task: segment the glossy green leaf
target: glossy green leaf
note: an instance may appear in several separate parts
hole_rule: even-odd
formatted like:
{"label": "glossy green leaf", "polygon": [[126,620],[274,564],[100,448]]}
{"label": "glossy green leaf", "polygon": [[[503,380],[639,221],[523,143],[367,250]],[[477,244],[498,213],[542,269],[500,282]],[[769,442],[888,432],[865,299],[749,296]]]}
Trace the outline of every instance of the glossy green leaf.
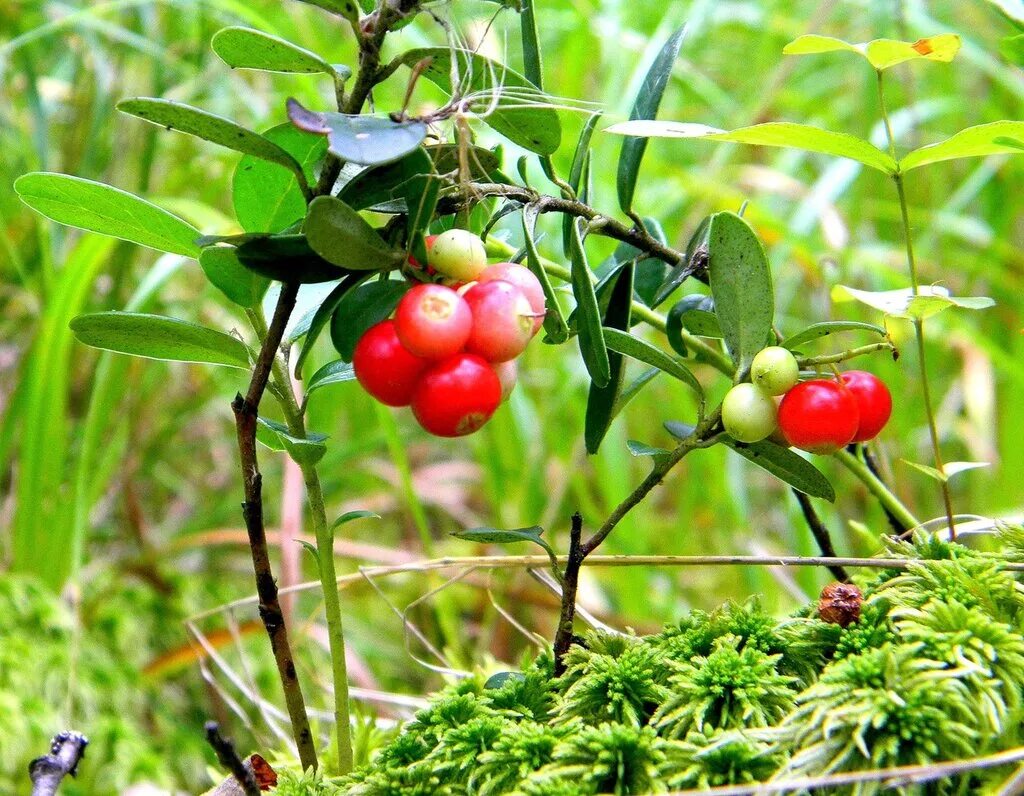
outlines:
{"label": "glossy green leaf", "polygon": [[336,360],[325,365],[316,371],[306,384],[306,393],[307,397],[318,390],[331,385],[355,380],[354,368],[351,364],[342,360]]}
{"label": "glossy green leaf", "polygon": [[242,265],[238,259],[236,249],[229,247],[210,247],[203,250],[199,258],[200,264],[209,281],[234,303],[245,308],[253,308],[259,305],[270,283],[269,279],[256,273]]}
{"label": "glossy green leaf", "polygon": [[[666,42],[652,64],[641,86],[630,115],[630,121],[655,119],[661,101],[670,79],[674,65],[679,53],[685,33],[685,26],[675,32]],[[619,157],[617,175],[617,190],[619,205],[626,213],[631,211],[639,170],[647,145],[647,139],[642,137],[628,137],[623,142]]]}
{"label": "glossy green leaf", "polygon": [[347,293],[355,288],[367,276],[363,271],[348,276],[337,285],[320,305],[312,317],[308,328],[304,336],[302,347],[294,366],[294,373],[296,378],[301,380],[303,366],[314,347],[323,329],[330,323],[335,310]]}
{"label": "glossy green leaf", "polygon": [[344,161],[364,165],[373,165],[394,162],[420,147],[428,131],[425,123],[417,121],[396,122],[388,117],[361,115],[348,115],[335,112],[316,112],[308,110],[295,100],[290,98],[287,102],[287,112],[290,120],[298,129],[327,137],[329,151]]}
{"label": "glossy green leaf", "polygon": [[452,91],[452,55],[456,55],[456,67],[461,95],[472,99],[472,109],[481,114],[484,121],[497,132],[524,148],[542,155],[549,155],[556,151],[561,141],[561,127],[557,112],[548,103],[544,94],[525,77],[504,65],[478,54],[460,50],[454,51],[446,47],[428,47],[411,50],[401,56],[402,63],[411,68],[424,59],[431,59],[422,75],[450,94]]}
{"label": "glossy green leaf", "polygon": [[331,322],[331,337],[335,348],[344,362],[350,362],[357,342],[370,327],[390,317],[398,303],[410,286],[405,282],[397,280],[372,281],[360,286],[349,292],[343,297],[334,311]]}
{"label": "glossy green leaf", "polygon": [[831,295],[834,301],[854,300],[881,311],[888,316],[915,319],[925,319],[952,307],[975,310],[985,309],[995,305],[994,300],[988,297],[951,297],[947,288],[935,285],[921,285],[916,294],[912,288],[883,291],[864,291],[837,284],[832,290]]}
{"label": "glossy green leaf", "polygon": [[304,228],[310,247],[319,255],[329,262],[351,270],[384,270],[398,267],[404,260],[404,253],[392,249],[366,220],[345,203],[331,196],[319,196],[310,204]]}
{"label": "glossy green leaf", "polygon": [[539,211],[535,205],[529,205],[523,208],[522,217],[527,266],[540,282],[544,293],[547,310],[543,323],[547,340],[554,344],[564,343],[569,337],[568,326],[549,278],[540,261],[535,242],[535,228]]}
{"label": "glossy green leaf", "polygon": [[769,264],[762,243],[747,222],[735,214],[723,211],[712,218],[709,231],[708,269],[716,313],[727,345],[739,374],[746,374],[754,357],[763,347],[771,332],[774,314],[774,298]]}
{"label": "glossy green leaf", "polygon": [[790,55],[802,55],[846,51],[855,53],[865,58],[875,70],[883,70],[913,60],[923,59],[940,62],[949,62],[954,58],[961,46],[960,36],[952,34],[942,34],[920,39],[914,42],[908,42],[889,39],[879,39],[863,43],[852,44],[833,37],[810,34],[799,37],[784,47],[783,53]]}
{"label": "glossy green leaf", "polygon": [[617,124],[607,128],[606,132],[641,137],[700,139],[763,146],[790,148],[848,158],[891,175],[896,169],[896,163],[891,156],[870,143],[849,134],[834,132],[807,125],[782,122],[773,122],[740,128],[728,132],[701,124],[665,121],[631,121]]}
{"label": "glossy green leaf", "polygon": [[360,7],[355,0],[299,0],[308,4],[317,6],[334,14],[342,17],[353,23],[358,23],[360,16]]}
{"label": "glossy green leaf", "polygon": [[645,443],[630,439],[627,442],[627,447],[631,455],[638,457],[651,456],[657,460],[670,454],[669,450],[662,448],[651,446]]}
{"label": "glossy green leaf", "polygon": [[229,67],[286,73],[325,74],[334,75],[334,70],[330,64],[315,53],[276,36],[246,27],[231,26],[218,31],[210,44],[215,52]]}
{"label": "glossy green leaf", "polygon": [[409,181],[421,176],[434,173],[434,162],[421,146],[394,162],[366,168],[344,184],[337,194],[337,198],[343,201],[355,210],[363,210],[374,206],[405,199]]}
{"label": "glossy green leaf", "polygon": [[543,91],[543,77],[542,54],[539,42],[536,17],[534,9],[534,0],[521,0],[520,13],[521,36],[523,51],[524,72],[526,79],[539,89]]}
{"label": "glossy green leaf", "polygon": [[69,325],[79,341],[92,347],[152,359],[221,365],[245,369],[250,367],[249,353],[243,342],[237,338],[219,331],[186,321],[157,315],[121,312],[102,312],[77,316]]}
{"label": "glossy green leaf", "polygon": [[195,241],[200,235],[199,231],[178,217],[132,194],[105,184],[57,173],[36,172],[22,176],[15,182],[14,187],[22,202],[53,221],[70,226],[129,241],[161,251],[197,258],[200,250]]}
{"label": "glossy green leaf", "polygon": [[310,433],[304,438],[292,435],[286,426],[278,422],[261,417],[257,417],[257,440],[272,450],[285,452],[297,463],[301,465],[316,465],[323,457],[327,450],[325,442],[327,436],[322,434]]}
{"label": "glossy green leaf", "polygon": [[616,329],[604,328],[604,337],[607,345],[610,350],[620,353],[659,369],[690,386],[701,399],[703,399],[703,388],[693,374],[684,364],[655,346],[628,333]]}
{"label": "glossy green leaf", "polygon": [[1024,121],[998,121],[964,129],[944,141],[914,150],[900,160],[900,169],[905,172],[930,164],[949,160],[1003,154],[1020,154],[1024,145]]}
{"label": "glossy green leaf", "polygon": [[317,283],[333,281],[345,276],[347,271],[332,264],[313,251],[304,235],[281,235],[250,237],[237,247],[237,256],[242,265],[275,281],[305,283]]}
{"label": "glossy green leaf", "polygon": [[828,480],[815,466],[798,454],[791,450],[767,441],[749,444],[739,443],[725,436],[723,443],[749,461],[765,470],[790,486],[812,497],[819,497],[834,503],[836,495],[833,488]]}
{"label": "glossy green leaf", "polygon": [[190,106],[169,100],[156,98],[134,98],[119,102],[116,107],[120,111],[159,126],[189,134],[239,152],[278,164],[290,170],[301,180],[306,180],[302,168],[286,150],[255,132],[247,129],[230,120]]}
{"label": "glossy green leaf", "polygon": [[[280,233],[305,216],[306,202],[303,192],[294,174],[274,163],[248,155],[242,158],[235,170],[232,183],[232,198],[236,217],[242,228],[250,232]],[[306,174],[307,182],[314,180],[314,167],[323,157],[326,151],[326,140],[321,136],[313,135],[299,130],[288,122],[262,133],[266,139],[278,145],[294,157]]]}
{"label": "glossy green leaf", "polygon": [[939,482],[948,482],[951,478],[960,473],[976,469],[984,468],[991,465],[987,462],[971,462],[963,461],[951,462],[944,464],[943,472],[934,467],[902,459],[904,463],[916,470]]}
{"label": "glossy green leaf", "polygon": [[711,297],[700,294],[691,294],[684,297],[674,304],[666,317],[666,336],[673,349],[682,356],[688,356],[688,349],[682,337],[683,329],[695,335],[719,338],[723,337],[718,317],[714,312],[714,303]]}
{"label": "glossy green leaf", "polygon": [[332,523],[331,528],[335,529],[343,525],[358,519],[379,519],[382,517],[378,514],[367,510],[353,510],[343,514]]}
{"label": "glossy green leaf", "polygon": [[[590,151],[590,146],[594,130],[601,117],[601,113],[595,113],[590,115],[584,124],[579,137],[567,181],[574,192],[578,195],[579,193]],[[568,259],[571,245],[570,239],[573,217],[565,213],[562,218],[562,239],[563,253]]]}
{"label": "glossy green leaf", "polygon": [[[622,353],[609,351],[610,379],[604,387],[591,383],[589,390],[585,416],[584,439],[588,454],[596,454],[611,424],[622,387],[625,373],[625,362]],[[633,295],[634,266],[630,263],[620,268],[615,274],[609,289],[609,299],[603,322],[604,327],[627,332],[630,327]]]}
{"label": "glossy green leaf", "polygon": [[573,223],[570,239],[571,271],[571,284],[577,307],[579,344],[583,360],[593,383],[600,387],[608,385],[611,376],[609,359],[603,333],[600,310],[592,281],[592,273],[588,264],[580,232],[579,224]]}
{"label": "glossy green leaf", "polygon": [[839,332],[852,331],[868,331],[883,337],[887,336],[885,329],[877,325],[854,321],[830,321],[813,324],[803,330],[784,339],[779,345],[788,349],[795,350],[806,343],[826,337]]}

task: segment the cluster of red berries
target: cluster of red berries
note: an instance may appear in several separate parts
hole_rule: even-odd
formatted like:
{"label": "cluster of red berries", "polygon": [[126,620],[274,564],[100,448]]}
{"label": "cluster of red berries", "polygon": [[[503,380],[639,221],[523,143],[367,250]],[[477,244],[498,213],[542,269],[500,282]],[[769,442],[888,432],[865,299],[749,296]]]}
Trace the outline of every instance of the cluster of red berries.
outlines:
{"label": "cluster of red berries", "polygon": [[892,411],[892,397],[886,385],[873,374],[863,371],[850,371],[840,374],[839,379],[813,379],[799,383],[799,366],[793,354],[784,348],[774,346],[763,349],[755,358],[751,370],[751,382],[737,385],[727,394],[722,407],[722,418],[726,431],[738,441],[751,443],[771,437],[786,445],[819,454],[831,454],[851,443],[868,441],[876,437],[887,423]]}
{"label": "cluster of red berries", "polygon": [[374,325],[361,337],[354,350],[353,361],[356,378],[368,393],[387,406],[410,406],[417,421],[429,433],[444,437],[459,437],[475,432],[487,422],[515,386],[518,373],[515,361],[540,329],[546,308],[540,281],[524,266],[513,263],[487,264],[486,253],[479,238],[464,230],[452,230],[427,239],[429,273],[447,280],[450,284],[420,283],[410,289],[399,302],[393,318]]}

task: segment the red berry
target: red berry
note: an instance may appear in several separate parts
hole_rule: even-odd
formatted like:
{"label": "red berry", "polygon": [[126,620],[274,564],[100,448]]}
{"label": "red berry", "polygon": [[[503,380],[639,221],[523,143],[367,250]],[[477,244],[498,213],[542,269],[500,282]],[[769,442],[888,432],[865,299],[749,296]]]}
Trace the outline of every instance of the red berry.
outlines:
{"label": "red berry", "polygon": [[421,376],[412,396],[412,411],[420,425],[431,434],[444,437],[457,437],[473,433],[488,421],[501,402],[501,383],[489,364],[479,356],[464,353],[457,354],[434,365]]}
{"label": "red berry", "polygon": [[497,280],[505,281],[517,286],[527,299],[535,315],[533,329],[535,335],[542,325],[546,310],[545,296],[540,282],[534,274],[527,268],[518,264],[505,262],[492,265],[485,268],[478,278],[480,283]]}
{"label": "red berry", "polygon": [[859,428],[852,441],[857,442],[869,441],[877,436],[887,423],[892,411],[892,397],[884,382],[871,373],[863,371],[849,371],[842,374],[842,380],[858,404],[860,419]]}
{"label": "red berry", "polygon": [[430,359],[443,359],[461,351],[469,338],[473,317],[469,306],[464,298],[451,288],[434,284],[420,284],[409,290],[402,298],[397,307],[394,320],[396,332],[403,346],[414,355]]}
{"label": "red berry", "polygon": [[518,378],[518,366],[515,360],[508,360],[508,361],[497,363],[492,363],[492,367],[499,379],[502,391],[501,396],[502,403],[508,399],[517,384]]}
{"label": "red berry", "polygon": [[357,379],[367,392],[381,402],[390,406],[409,406],[419,376],[430,365],[429,361],[415,356],[403,347],[396,333],[394,321],[386,320],[371,327],[360,339],[355,347],[352,361]]}
{"label": "red berry", "polygon": [[[437,235],[429,235],[424,237],[424,242],[428,255],[432,247]],[[424,270],[422,265],[414,256],[410,254],[408,261],[411,267],[417,270]],[[436,274],[436,270],[428,265],[425,271],[430,275]]]}
{"label": "red berry", "polygon": [[786,393],[778,409],[778,424],[789,445],[814,453],[831,454],[853,441],[860,422],[858,406],[851,392],[835,381],[813,380],[798,384]]}
{"label": "red berry", "polygon": [[472,329],[465,350],[479,355],[491,362],[500,362],[513,359],[525,350],[534,333],[533,311],[527,298],[517,287],[505,280],[476,283],[465,292],[464,297],[473,313]]}

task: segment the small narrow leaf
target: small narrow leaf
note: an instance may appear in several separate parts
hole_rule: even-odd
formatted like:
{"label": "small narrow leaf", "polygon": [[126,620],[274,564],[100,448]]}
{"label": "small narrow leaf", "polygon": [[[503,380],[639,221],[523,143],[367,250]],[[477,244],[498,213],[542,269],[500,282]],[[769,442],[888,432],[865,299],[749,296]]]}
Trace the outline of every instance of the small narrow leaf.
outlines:
{"label": "small narrow leaf", "polygon": [[301,380],[303,367],[309,355],[316,343],[323,329],[329,324],[336,309],[346,294],[354,288],[368,276],[363,272],[349,275],[337,285],[320,305],[313,315],[305,335],[300,353],[295,362],[294,371],[295,377]]}
{"label": "small narrow leaf", "polygon": [[322,366],[308,381],[305,392],[307,396],[324,387],[334,384],[355,380],[354,367],[350,364],[340,359]]}
{"label": "small narrow leaf", "polygon": [[212,49],[230,68],[238,68],[287,73],[323,74],[334,75],[334,70],[330,64],[315,53],[276,36],[251,28],[232,26],[216,32],[211,43]]}
{"label": "small narrow leaf", "polygon": [[522,46],[525,78],[540,90],[543,90],[543,79],[542,56],[539,42],[536,16],[534,12],[534,0],[521,0],[520,15]]}
{"label": "small narrow leaf", "polygon": [[869,331],[881,337],[886,337],[885,329],[874,324],[852,321],[829,321],[813,324],[805,329],[786,338],[778,345],[782,347],[795,350],[806,343],[829,336],[838,332],[851,331]]}
{"label": "small narrow leaf", "polygon": [[502,530],[485,527],[467,529],[450,533],[453,537],[464,540],[477,543],[484,543],[505,544],[523,542],[531,542],[540,546],[552,557],[556,554],[548,543],[542,537],[543,529],[537,525],[518,529]]}
{"label": "small narrow leaf", "polygon": [[332,523],[331,528],[335,529],[354,520],[371,518],[376,519],[382,518],[379,514],[366,510],[353,510],[343,514]]}
{"label": "small narrow leaf", "polygon": [[319,196],[310,205],[304,228],[310,247],[319,255],[332,264],[352,270],[385,270],[396,267],[404,261],[404,253],[396,251],[389,246],[369,223],[345,203],[331,196]]}
{"label": "small narrow leaf", "polygon": [[768,441],[749,444],[740,443],[726,437],[722,440],[729,448],[797,490],[813,497],[819,497],[834,503],[836,497],[833,487],[825,476],[813,465],[797,453]]}
{"label": "small narrow leaf", "polygon": [[203,250],[199,258],[200,264],[209,281],[234,303],[246,308],[253,308],[259,305],[269,286],[270,280],[244,267],[238,259],[236,250],[231,247],[210,247]]}
{"label": "small narrow leaf", "polygon": [[535,227],[539,210],[534,204],[523,208],[522,218],[527,266],[540,282],[544,293],[547,311],[543,323],[547,340],[555,344],[565,343],[569,336],[568,326],[549,278],[540,261],[535,242]]}
{"label": "small narrow leaf", "polygon": [[[630,115],[630,120],[651,120],[655,118],[681,47],[685,32],[685,26],[675,32],[666,42],[652,64],[642,84]],[[623,142],[618,163],[617,180],[618,200],[621,208],[628,213],[632,210],[633,199],[640,167],[647,145],[646,138],[628,138]]]}
{"label": "small narrow leaf", "polygon": [[740,375],[747,373],[754,356],[762,349],[771,332],[774,313],[774,302],[771,276],[766,254],[760,240],[746,221],[733,213],[723,212],[715,215],[711,222],[709,234],[709,275],[716,311],[726,343]]}
{"label": "small narrow leaf", "polygon": [[942,471],[934,467],[902,459],[904,463],[916,470],[939,482],[946,482],[959,473],[990,466],[989,462],[973,462],[959,461],[946,463]]}
{"label": "small narrow leaf", "polygon": [[896,173],[896,163],[891,156],[868,142],[848,134],[834,132],[803,124],[772,122],[741,128],[728,132],[701,124],[676,122],[642,121],[621,122],[608,128],[604,132],[640,137],[647,137],[703,139],[762,146],[790,148],[848,158],[888,174]]}
{"label": "small narrow leaf", "polygon": [[367,329],[389,317],[409,287],[406,282],[397,280],[386,280],[370,282],[355,289],[343,296],[334,311],[331,323],[331,337],[335,348],[346,363],[351,361],[355,345]]}
{"label": "small narrow leaf", "polygon": [[290,120],[298,128],[307,132],[327,136],[329,151],[344,161],[364,165],[372,165],[390,163],[400,159],[420,146],[426,136],[427,128],[423,122],[416,121],[396,122],[389,118],[364,115],[348,115],[335,112],[314,112],[305,108],[293,98],[287,100],[287,112]]}
{"label": "small narrow leaf", "polygon": [[800,37],[784,47],[783,54],[800,55],[845,51],[853,52],[865,58],[874,69],[881,71],[909,61],[923,59],[939,62],[950,62],[960,49],[961,43],[959,36],[952,34],[944,34],[918,39],[915,43],[888,39],[879,39],[864,43],[852,44],[833,37],[810,34]]}
{"label": "small narrow leaf", "polygon": [[701,399],[703,399],[703,388],[690,370],[683,364],[657,347],[630,334],[616,329],[605,328],[603,332],[606,343],[610,350],[620,353],[659,369],[690,386]]}
{"label": "small narrow leaf", "polygon": [[212,364],[247,369],[251,366],[248,351],[242,341],[225,333],[186,321],[157,315],[121,312],[103,312],[77,316],[69,325],[79,341],[92,347],[140,357],[162,360]]}
{"label": "small narrow leaf", "polygon": [[944,141],[916,149],[905,156],[899,161],[900,170],[905,172],[930,164],[955,159],[986,156],[998,154],[1020,154],[1024,145],[1024,121],[998,121],[964,129]]}
{"label": "small narrow leaf", "polygon": [[482,120],[497,132],[527,150],[543,155],[550,155],[557,150],[561,140],[561,126],[557,111],[552,107],[544,94],[527,78],[504,65],[476,53],[444,47],[428,47],[411,50],[401,56],[402,63],[411,68],[425,59],[429,59],[429,65],[423,70],[422,75],[448,93],[452,94],[452,56],[455,55],[455,69],[462,96],[471,98],[472,109],[481,114]]}
{"label": "small narrow leaf", "polygon": [[[602,387],[594,383],[590,385],[585,416],[584,440],[588,454],[596,454],[611,424],[622,387],[625,370],[623,354],[609,351],[610,378],[608,384]],[[604,327],[627,332],[630,327],[634,277],[634,264],[628,264],[619,269],[610,288],[608,305],[604,315]]]}
{"label": "small narrow leaf", "polygon": [[273,450],[286,452],[295,462],[301,465],[316,465],[323,457],[327,450],[325,442],[327,436],[322,434],[310,433],[304,438],[292,435],[284,424],[261,417],[257,417],[257,440]]}
{"label": "small narrow leaf", "polygon": [[574,222],[570,239],[571,249],[571,281],[573,293],[577,303],[579,343],[582,356],[593,383],[600,387],[608,385],[611,376],[609,359],[604,337],[599,306],[592,281],[592,273],[588,264],[580,233],[579,225]]}
{"label": "small narrow leaf", "polygon": [[[590,152],[590,145],[594,131],[601,116],[598,112],[590,115],[584,124],[576,147],[567,182],[575,193],[579,195],[583,176]],[[566,258],[570,258],[571,245],[570,238],[573,219],[569,214],[564,214],[562,221],[563,254]]]}
{"label": "small narrow leaf", "polygon": [[669,455],[670,451],[666,449],[653,446],[631,439],[627,441],[627,448],[632,455],[637,457],[650,456],[656,459]]}
{"label": "small narrow leaf", "polygon": [[24,175],[15,182],[14,187],[23,203],[53,221],[70,226],[125,240],[161,251],[197,258],[200,250],[195,241],[200,235],[199,231],[178,217],[134,195],[108,185],[63,174],[38,172]]}
{"label": "small narrow leaf", "polygon": [[916,296],[912,288],[876,292],[859,290],[842,285],[836,285],[831,292],[833,301],[855,300],[884,312],[887,316],[914,319],[925,319],[952,307],[975,310],[985,309],[995,305],[994,300],[988,297],[951,297],[946,288],[934,285],[920,285]]}
{"label": "small narrow leaf", "polygon": [[310,284],[334,281],[346,275],[347,271],[329,262],[313,251],[304,235],[251,236],[237,247],[237,256],[242,265],[257,273],[277,281]]}
{"label": "small narrow leaf", "polygon": [[290,170],[304,183],[306,179],[302,168],[286,150],[258,134],[224,118],[196,108],[169,100],[154,98],[134,98],[119,102],[116,107],[121,112],[135,116],[153,124],[192,135],[242,153],[278,164]]}
{"label": "small narrow leaf", "polygon": [[683,329],[695,335],[719,338],[724,337],[718,317],[714,312],[714,303],[711,297],[700,294],[693,294],[682,297],[672,308],[666,317],[666,336],[673,349],[682,356],[688,356],[688,351],[682,336]]}

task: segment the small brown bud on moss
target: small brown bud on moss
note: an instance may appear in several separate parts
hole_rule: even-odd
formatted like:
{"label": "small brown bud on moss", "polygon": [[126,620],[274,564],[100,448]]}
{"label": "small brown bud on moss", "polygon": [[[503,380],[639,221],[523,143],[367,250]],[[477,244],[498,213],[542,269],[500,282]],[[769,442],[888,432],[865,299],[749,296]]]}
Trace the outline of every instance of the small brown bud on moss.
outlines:
{"label": "small brown bud on moss", "polygon": [[825,622],[839,625],[844,628],[853,623],[857,622],[860,618],[863,595],[860,589],[854,585],[843,583],[834,583],[827,586],[822,590],[818,606],[818,614],[820,619]]}

